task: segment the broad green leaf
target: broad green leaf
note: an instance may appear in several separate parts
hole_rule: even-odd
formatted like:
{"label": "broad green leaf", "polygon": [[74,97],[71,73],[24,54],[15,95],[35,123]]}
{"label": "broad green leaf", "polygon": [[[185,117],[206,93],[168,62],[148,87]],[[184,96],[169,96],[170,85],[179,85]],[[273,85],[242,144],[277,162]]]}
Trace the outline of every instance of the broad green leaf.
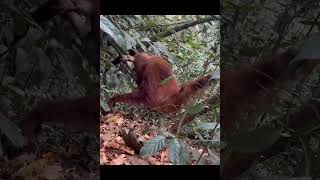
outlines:
{"label": "broad green leaf", "polygon": [[100,99],[100,108],[101,106],[104,111],[108,111],[109,110],[108,106],[106,102]]}
{"label": "broad green leaf", "polygon": [[137,41],[140,46],[143,50],[145,52],[147,52],[147,49],[145,45],[138,39],[137,40]]}
{"label": "broad green leaf", "polygon": [[100,15],[100,28],[103,32],[107,34],[110,39],[114,44],[115,45],[116,45],[118,49],[124,52],[128,51],[127,50],[126,48],[127,48],[125,37],[125,36],[122,31],[117,28],[111,21],[102,15]]}
{"label": "broad green leaf", "polygon": [[169,146],[169,160],[175,165],[188,165],[190,160],[189,154],[185,144],[178,139],[176,138],[174,138],[174,139],[170,141]]}
{"label": "broad green leaf", "polygon": [[194,40],[189,38],[187,42],[190,46],[191,48],[195,49],[199,49],[200,48],[200,44],[199,44],[195,42],[194,41]]}
{"label": "broad green leaf", "polygon": [[0,112],[0,131],[10,140],[13,145],[17,147],[21,147],[25,145],[26,144],[26,140],[23,136],[20,130],[16,125],[15,123],[8,119],[2,114]]}
{"label": "broad green leaf", "polygon": [[146,142],[143,146],[140,151],[140,155],[142,156],[147,155],[151,155],[160,151],[164,148],[165,144],[166,137],[161,135],[159,135],[154,138]]}
{"label": "broad green leaf", "polygon": [[217,123],[201,123],[200,125],[196,126],[196,129],[205,130],[213,130],[215,128],[216,124]]}
{"label": "broad green leaf", "polygon": [[230,144],[233,151],[245,153],[251,153],[260,152],[267,149],[268,148],[274,144],[280,137],[280,130],[272,128],[257,128],[257,129],[250,131],[245,131],[241,132],[235,136],[232,140]]}
{"label": "broad green leaf", "polygon": [[145,37],[141,39],[141,42],[149,42],[150,44],[151,41],[149,37]]}
{"label": "broad green leaf", "polygon": [[135,48],[137,43],[134,38],[132,38],[129,34],[124,31],[123,32],[126,43],[126,49],[130,49]]}
{"label": "broad green leaf", "polygon": [[213,80],[219,80],[220,78],[220,69],[216,70],[215,70],[210,79]]}
{"label": "broad green leaf", "polygon": [[201,111],[205,108],[205,104],[201,103],[198,103],[198,104],[191,106],[190,106],[186,108],[186,112],[192,114],[197,113]]}
{"label": "broad green leaf", "polygon": [[154,42],[153,45],[159,49],[159,51],[165,54],[166,54],[169,58],[171,54],[166,45],[160,42]]}

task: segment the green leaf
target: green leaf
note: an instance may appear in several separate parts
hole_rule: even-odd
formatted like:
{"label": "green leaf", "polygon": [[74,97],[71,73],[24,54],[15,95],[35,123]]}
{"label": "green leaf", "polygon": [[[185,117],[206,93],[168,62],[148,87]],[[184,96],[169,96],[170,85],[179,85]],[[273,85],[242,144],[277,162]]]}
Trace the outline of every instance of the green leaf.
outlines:
{"label": "green leaf", "polygon": [[205,108],[205,104],[201,103],[198,103],[198,104],[191,106],[190,106],[186,108],[186,112],[192,114],[197,113],[201,111]]}
{"label": "green leaf", "polygon": [[109,109],[107,103],[101,99],[100,100],[100,108],[101,106],[104,111],[108,111]]}
{"label": "green leaf", "polygon": [[160,85],[166,85],[172,80],[174,76],[170,76],[166,78],[160,82]]}
{"label": "green leaf", "polygon": [[140,46],[143,50],[145,52],[147,52],[147,48],[138,38],[137,41]]}
{"label": "green leaf", "polygon": [[26,144],[26,140],[23,136],[20,130],[16,125],[16,124],[11,121],[4,116],[4,115],[0,113],[0,131],[5,135],[6,135],[13,145],[17,147],[21,147],[25,145]]}
{"label": "green leaf", "polygon": [[143,146],[140,151],[140,155],[143,156],[147,155],[151,155],[160,151],[164,148],[165,144],[166,137],[161,135],[159,135],[154,138],[146,142]]}
{"label": "green leaf", "polygon": [[199,44],[195,42],[194,41],[194,40],[189,38],[187,41],[187,42],[190,46],[191,48],[196,49],[200,49],[200,44]]}
{"label": "green leaf", "polygon": [[129,49],[136,48],[136,45],[137,43],[134,38],[132,38],[129,34],[124,31],[121,32],[123,32],[126,43],[126,49]]}
{"label": "green leaf", "polygon": [[280,130],[272,128],[257,128],[257,129],[250,131],[244,131],[237,134],[232,140],[230,144],[233,150],[237,152],[247,153],[251,153],[260,152],[268,148],[274,144],[280,137]]}
{"label": "green leaf", "polygon": [[104,16],[102,15],[100,15],[100,28],[103,32],[107,34],[109,39],[110,39],[115,46],[125,54],[127,50],[126,48],[127,48],[125,37],[125,36],[122,31],[117,28],[111,21]]}
{"label": "green leaf", "polygon": [[200,125],[196,126],[196,129],[205,130],[213,130],[217,124],[218,123],[201,123]]}
{"label": "green leaf", "polygon": [[219,80],[220,78],[220,69],[216,70],[215,70],[212,75],[210,79],[211,80]]}
{"label": "green leaf", "polygon": [[187,149],[184,143],[179,140],[180,139],[174,138],[169,144],[169,160],[175,165],[188,165],[190,160],[189,154]]}
{"label": "green leaf", "polygon": [[171,54],[166,45],[160,42],[154,42],[153,45],[159,49],[159,51],[169,56],[171,55],[169,54]]}

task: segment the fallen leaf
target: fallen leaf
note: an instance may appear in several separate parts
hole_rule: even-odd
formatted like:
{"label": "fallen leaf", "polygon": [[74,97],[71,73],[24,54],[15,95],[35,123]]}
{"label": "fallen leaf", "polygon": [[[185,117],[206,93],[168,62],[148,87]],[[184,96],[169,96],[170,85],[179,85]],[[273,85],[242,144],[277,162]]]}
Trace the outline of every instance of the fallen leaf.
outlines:
{"label": "fallen leaf", "polygon": [[107,158],[105,154],[106,153],[101,153],[100,160],[100,164],[105,164],[109,161],[107,161]]}
{"label": "fallen leaf", "polygon": [[110,163],[110,165],[120,165],[124,164],[124,163],[126,159],[125,160],[125,156],[126,155],[122,154],[120,156],[115,159],[113,159]]}
{"label": "fallen leaf", "polygon": [[149,163],[142,159],[135,156],[127,156],[128,161],[130,161],[130,164],[135,165],[149,165]]}
{"label": "fallen leaf", "polygon": [[167,161],[168,159],[168,150],[166,147],[166,150],[162,151],[160,155],[160,161],[163,162]]}

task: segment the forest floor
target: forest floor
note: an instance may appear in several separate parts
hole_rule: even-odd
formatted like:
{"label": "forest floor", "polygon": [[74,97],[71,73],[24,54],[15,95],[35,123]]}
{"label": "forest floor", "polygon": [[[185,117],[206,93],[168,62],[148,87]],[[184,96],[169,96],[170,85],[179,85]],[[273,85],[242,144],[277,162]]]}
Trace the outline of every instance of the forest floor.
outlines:
{"label": "forest floor", "polygon": [[148,128],[151,129],[155,129],[158,127],[155,125],[151,125],[144,121],[138,118],[134,118],[126,116],[120,113],[116,113],[114,114],[108,114],[105,116],[101,117],[100,124],[100,164],[103,165],[169,165],[171,164],[168,159],[168,153],[166,149],[157,154],[152,156],[148,156],[142,157],[137,154],[132,147],[129,147],[125,142],[121,132],[123,129],[127,130],[134,129],[134,132],[138,138],[137,141],[144,142],[151,139],[157,135],[157,130],[150,131],[142,136],[143,131]]}
{"label": "forest floor", "polygon": [[[91,135],[81,132],[77,133],[66,131],[61,128],[53,126],[48,126],[44,125],[38,138],[39,144],[39,151],[28,151],[26,148],[20,149],[13,148],[9,143],[2,138],[2,146],[4,151],[0,153],[0,179],[12,179],[17,180],[21,179],[44,180],[57,180],[64,179],[91,180],[100,179],[100,165],[173,165],[169,160],[168,148],[165,148],[159,152],[153,155],[143,156],[139,156],[139,151],[135,151],[133,146],[127,143],[134,140],[142,144],[152,139],[158,135],[158,124],[140,118],[131,113],[126,115],[122,113],[111,113],[100,117],[100,149],[98,138],[96,134]],[[187,147],[189,151],[200,155],[203,150],[202,146],[196,146],[189,143]],[[128,130],[134,130],[134,138],[123,134],[123,132],[128,132]],[[204,153],[203,157],[207,161],[208,154]],[[192,160],[192,164],[196,164],[197,160]],[[100,151],[100,160],[99,157],[99,149]]]}
{"label": "forest floor", "polygon": [[[135,137],[139,142],[144,143],[149,140],[152,139],[158,135],[158,126],[154,124],[148,122],[137,117],[134,117],[120,113],[113,113],[100,117],[100,165],[173,165],[169,160],[168,148],[165,148],[161,151],[153,155],[144,156],[140,156],[138,152],[133,150],[135,149],[126,142],[122,131],[134,130]],[[196,151],[199,155],[204,150],[200,147],[196,147],[189,144],[187,149],[194,152]],[[203,157],[207,160],[208,155],[206,152]],[[192,161],[193,166],[197,161]]]}

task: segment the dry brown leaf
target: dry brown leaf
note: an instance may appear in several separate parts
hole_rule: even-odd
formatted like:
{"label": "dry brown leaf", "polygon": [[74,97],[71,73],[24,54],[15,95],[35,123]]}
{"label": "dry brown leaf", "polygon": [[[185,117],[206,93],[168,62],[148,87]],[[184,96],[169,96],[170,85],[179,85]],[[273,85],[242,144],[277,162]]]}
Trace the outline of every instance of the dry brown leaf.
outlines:
{"label": "dry brown leaf", "polygon": [[114,141],[120,144],[124,144],[124,141],[122,137],[121,136],[117,136],[114,140],[116,140]]}
{"label": "dry brown leaf", "polygon": [[149,163],[142,159],[135,156],[127,156],[127,158],[130,163],[130,164],[135,165],[149,165]]}
{"label": "dry brown leaf", "polygon": [[149,157],[146,157],[148,161],[151,165],[161,165],[161,161],[160,163],[159,160],[151,156],[147,156]]}
{"label": "dry brown leaf", "polygon": [[119,125],[123,124],[124,120],[123,118],[118,118],[114,121],[115,123],[115,124],[119,126]]}
{"label": "dry brown leaf", "polygon": [[109,142],[107,147],[106,145],[106,147],[112,148],[116,148],[117,150],[120,146],[118,143],[114,142]]}
{"label": "dry brown leaf", "polygon": [[125,157],[127,157],[123,154],[120,155],[120,156],[110,162],[110,165],[120,165],[124,164],[124,163],[126,159]]}
{"label": "dry brown leaf", "polygon": [[106,118],[106,122],[110,123],[108,124],[113,124],[119,122],[121,123],[123,120],[124,119],[117,117],[119,116],[115,116],[111,117],[107,119]]}
{"label": "dry brown leaf", "polygon": [[107,125],[103,124],[101,126],[100,124],[100,129],[107,129],[109,127]]}
{"label": "dry brown leaf", "polygon": [[151,137],[147,134],[146,133],[143,137],[147,140],[151,139]]}
{"label": "dry brown leaf", "polygon": [[100,164],[106,164],[108,161],[105,153],[100,153],[101,157],[100,155]]}
{"label": "dry brown leaf", "polygon": [[168,149],[166,148],[165,150],[161,152],[160,157],[160,161],[163,162],[167,161],[168,159]]}
{"label": "dry brown leaf", "polygon": [[118,146],[120,147],[116,149],[118,149],[125,152],[126,153],[130,155],[134,155],[134,150],[133,150],[130,148],[126,146]]}

